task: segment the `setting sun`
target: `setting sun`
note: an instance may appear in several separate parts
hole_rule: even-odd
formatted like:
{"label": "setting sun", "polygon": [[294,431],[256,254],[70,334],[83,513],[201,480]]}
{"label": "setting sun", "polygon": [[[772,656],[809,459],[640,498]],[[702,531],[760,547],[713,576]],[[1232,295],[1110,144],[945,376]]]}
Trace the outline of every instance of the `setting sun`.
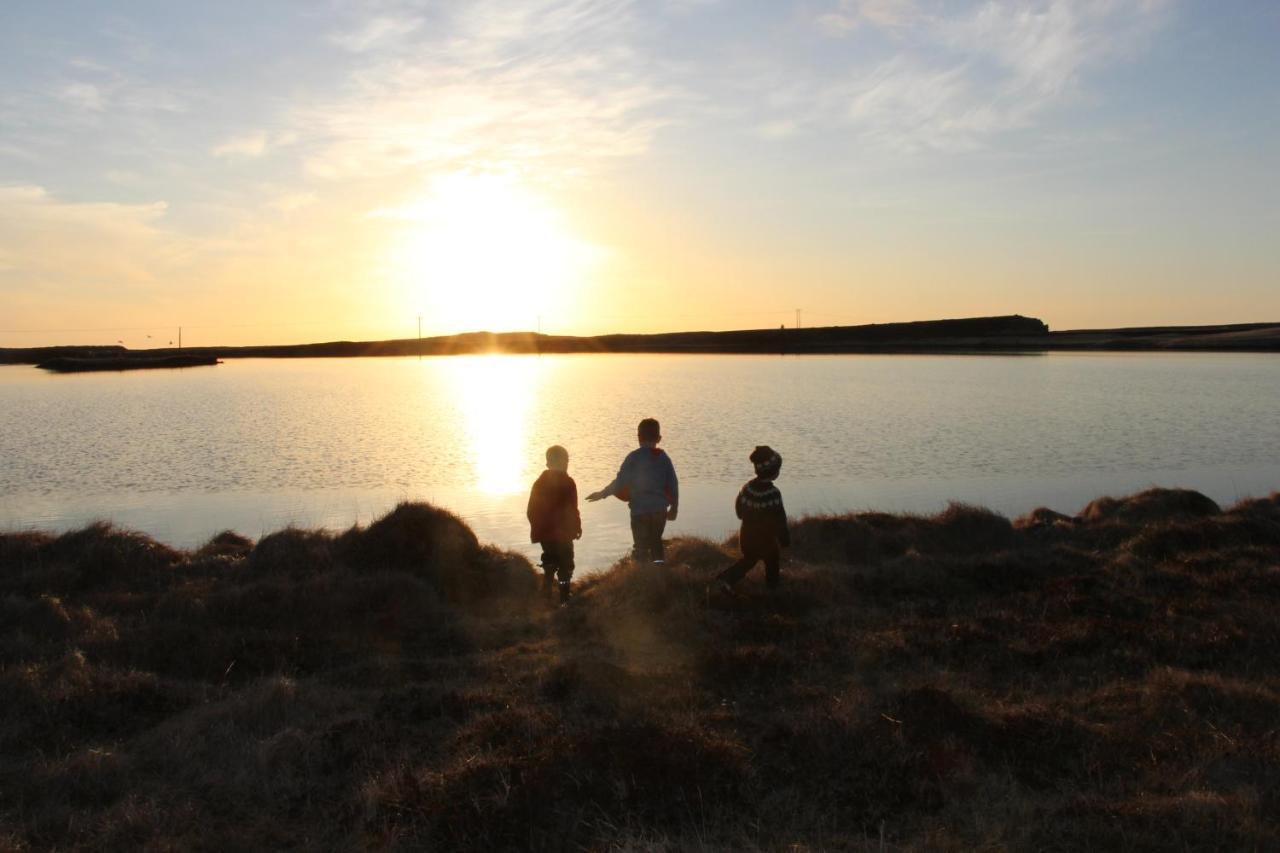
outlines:
{"label": "setting sun", "polygon": [[542,318],[561,325],[572,311],[575,296],[603,254],[601,250],[575,237],[562,212],[512,175],[465,173],[436,178],[419,198],[403,207],[374,214],[400,223],[389,270],[403,304],[422,313],[429,328],[502,331],[535,329]]}

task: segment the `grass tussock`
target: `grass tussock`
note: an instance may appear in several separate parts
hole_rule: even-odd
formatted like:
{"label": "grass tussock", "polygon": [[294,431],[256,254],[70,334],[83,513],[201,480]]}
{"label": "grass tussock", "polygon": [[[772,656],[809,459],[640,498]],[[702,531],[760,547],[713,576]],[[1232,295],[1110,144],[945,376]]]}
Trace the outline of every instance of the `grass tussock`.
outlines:
{"label": "grass tussock", "polygon": [[1043,508],[1014,521],[962,504],[930,517],[873,513],[799,519],[781,589],[772,595],[752,576],[730,597],[708,590],[708,581],[732,559],[731,543],[673,539],[665,568],[634,566],[628,559],[580,584],[572,606],[555,610],[538,594],[536,574],[523,558],[482,545],[462,521],[435,507],[406,503],[375,523],[339,534],[287,529],[254,542],[227,531],[192,552],[173,551],[141,535],[99,524],[67,535],[0,534],[0,847],[8,849],[116,849],[873,850],[1280,849],[1280,808],[1280,495],[1221,509],[1198,493],[1154,490],[1126,498],[1096,500],[1073,518]]}

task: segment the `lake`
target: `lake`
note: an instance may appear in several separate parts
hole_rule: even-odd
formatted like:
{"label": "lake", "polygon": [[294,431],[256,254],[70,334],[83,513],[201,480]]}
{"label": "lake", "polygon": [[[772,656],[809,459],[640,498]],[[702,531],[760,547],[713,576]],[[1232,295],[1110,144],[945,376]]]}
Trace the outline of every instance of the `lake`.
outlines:
{"label": "lake", "polygon": [[[780,486],[791,514],[866,510],[934,512],[954,500],[984,505],[1013,516],[1042,505],[1072,514],[1091,498],[1159,485],[1193,487],[1224,503],[1280,489],[1280,357],[1265,354],[1055,353],[1031,355],[672,356],[668,355],[469,356],[435,358],[232,360],[214,368],[57,376],[26,366],[0,366],[0,528],[66,530],[100,518],[142,530],[179,547],[195,546],[227,527],[255,538],[288,524],[337,528],[370,521],[405,499],[432,501],[461,514],[485,541],[537,555],[527,540],[524,504],[548,444],[566,445],[581,496],[607,484],[633,441],[638,419],[657,416],[682,483],[681,515],[667,532],[721,537],[734,530],[733,498],[752,472],[747,456],[756,444],[770,444],[784,456]],[[627,551],[630,538],[625,505],[612,499],[582,506],[585,532],[578,551],[582,569],[606,567]]]}

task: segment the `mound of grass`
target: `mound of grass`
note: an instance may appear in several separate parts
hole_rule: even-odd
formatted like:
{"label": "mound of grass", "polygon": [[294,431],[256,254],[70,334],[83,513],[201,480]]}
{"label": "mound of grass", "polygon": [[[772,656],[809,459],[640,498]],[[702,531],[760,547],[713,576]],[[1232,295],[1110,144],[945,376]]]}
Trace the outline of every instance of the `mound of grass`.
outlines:
{"label": "mound of grass", "polygon": [[1217,515],[1221,510],[1215,502],[1202,494],[1191,490],[1154,488],[1125,498],[1102,497],[1091,502],[1080,513],[1081,520],[1094,523],[1107,521],[1134,524],[1166,522],[1173,519],[1198,518]]}
{"label": "mound of grass", "polygon": [[59,538],[37,533],[0,535],[0,820],[0,845],[18,849],[488,849],[497,850],[1052,849],[1280,849],[1280,621],[1280,495],[1221,510],[1196,493],[1154,491],[1091,503],[1077,518],[1040,510],[1014,522],[983,509],[956,504],[933,517],[868,513],[797,520],[780,590],[766,592],[760,569],[728,596],[708,583],[735,556],[731,542],[673,539],[665,568],[620,563],[580,583],[572,605],[555,610],[537,594],[537,576],[524,558],[482,545],[460,519],[434,507],[407,503],[370,525],[338,534],[286,529],[254,543],[227,531],[189,554],[101,524]]}

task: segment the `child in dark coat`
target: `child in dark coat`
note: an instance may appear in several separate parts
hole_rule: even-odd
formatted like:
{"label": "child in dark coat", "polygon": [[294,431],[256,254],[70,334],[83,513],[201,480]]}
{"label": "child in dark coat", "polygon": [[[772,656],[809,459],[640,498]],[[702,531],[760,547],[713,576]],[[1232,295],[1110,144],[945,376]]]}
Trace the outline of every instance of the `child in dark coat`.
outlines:
{"label": "child in dark coat", "polygon": [[779,474],[782,461],[781,456],[768,446],[757,446],[749,458],[755,467],[756,477],[745,484],[738,494],[735,504],[736,515],[741,519],[740,544],[743,554],[742,558],[717,576],[722,590],[728,593],[760,560],[765,563],[766,585],[774,590],[780,582],[780,548],[791,545],[786,514],[781,493],[773,482]]}
{"label": "child in dark coat", "polygon": [[569,599],[571,582],[574,570],[574,540],[581,537],[582,532],[576,484],[567,473],[569,458],[566,448],[556,445],[546,450],[546,469],[535,482],[531,490],[526,514],[531,526],[531,541],[542,545],[541,565],[544,570],[544,591],[550,592],[558,573],[560,601],[564,604]]}

